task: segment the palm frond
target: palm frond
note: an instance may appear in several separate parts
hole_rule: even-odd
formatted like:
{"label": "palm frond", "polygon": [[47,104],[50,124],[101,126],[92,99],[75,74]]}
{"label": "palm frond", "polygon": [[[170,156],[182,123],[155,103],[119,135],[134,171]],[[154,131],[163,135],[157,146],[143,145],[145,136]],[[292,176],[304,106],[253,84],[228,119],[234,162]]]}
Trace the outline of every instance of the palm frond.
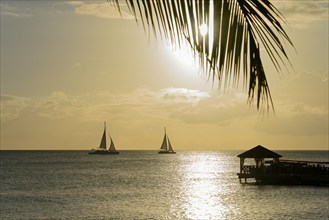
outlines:
{"label": "palm frond", "polygon": [[[285,61],[290,61],[280,39],[286,41],[293,46],[293,44],[283,28],[280,22],[284,22],[283,17],[277,9],[267,0],[124,0],[129,9],[135,16],[137,21],[137,14],[139,14],[141,20],[144,28],[147,27],[148,33],[153,32],[155,36],[159,35],[162,36],[174,46],[178,45],[180,47],[183,41],[188,43],[195,54],[198,55],[200,65],[205,71],[209,79],[215,80],[217,78],[219,82],[219,88],[222,86],[226,87],[232,85],[238,86],[241,77],[245,88],[248,88],[248,103],[251,105],[254,101],[255,95],[257,100],[257,110],[266,104],[267,109],[274,108],[261,57],[260,49],[264,48],[270,59],[277,70],[280,71],[281,65],[285,65]],[[199,27],[204,24],[208,26],[209,32],[205,37],[200,32]],[[106,0],[115,4],[119,11],[121,6],[119,0]]]}

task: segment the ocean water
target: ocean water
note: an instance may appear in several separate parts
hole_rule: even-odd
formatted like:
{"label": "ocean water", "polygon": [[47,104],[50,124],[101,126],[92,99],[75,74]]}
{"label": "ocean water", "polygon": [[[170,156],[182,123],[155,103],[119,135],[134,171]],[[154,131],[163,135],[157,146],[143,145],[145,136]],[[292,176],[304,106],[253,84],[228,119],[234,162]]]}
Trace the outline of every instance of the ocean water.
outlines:
{"label": "ocean water", "polygon": [[[198,220],[211,219],[329,219],[329,187],[301,186],[265,186],[249,184],[240,184],[236,174],[239,170],[239,159],[235,156],[243,151],[206,151],[190,152],[179,151],[174,155],[160,155],[155,151],[121,151],[120,155],[88,155],[88,151],[0,151],[1,178],[0,189],[0,219],[194,219]],[[286,159],[296,159],[328,161],[328,151],[277,151]]]}

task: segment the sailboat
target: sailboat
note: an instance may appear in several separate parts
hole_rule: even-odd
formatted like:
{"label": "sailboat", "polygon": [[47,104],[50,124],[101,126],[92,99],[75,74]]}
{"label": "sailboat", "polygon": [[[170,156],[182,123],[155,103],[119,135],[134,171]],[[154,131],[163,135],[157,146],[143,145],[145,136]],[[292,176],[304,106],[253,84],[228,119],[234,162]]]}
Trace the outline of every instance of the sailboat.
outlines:
{"label": "sailboat", "polygon": [[166,128],[164,128],[165,133],[164,136],[162,144],[160,148],[159,154],[176,154],[176,153],[173,149],[170,142],[168,135],[166,133]]}
{"label": "sailboat", "polygon": [[107,143],[106,126],[106,122],[104,122],[104,129],[101,141],[99,148],[95,149],[92,149],[92,151],[88,153],[91,154],[119,154],[119,153],[115,148],[114,142],[109,134],[108,135],[110,139],[110,146],[108,150],[107,149]]}

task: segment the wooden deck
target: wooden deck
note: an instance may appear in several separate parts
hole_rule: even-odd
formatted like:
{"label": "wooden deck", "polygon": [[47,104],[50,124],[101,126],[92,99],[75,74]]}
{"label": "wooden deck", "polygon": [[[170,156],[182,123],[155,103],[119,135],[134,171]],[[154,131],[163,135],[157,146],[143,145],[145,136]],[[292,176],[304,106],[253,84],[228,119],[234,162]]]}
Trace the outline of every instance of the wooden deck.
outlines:
{"label": "wooden deck", "polygon": [[[240,159],[240,173],[237,174],[241,184],[243,178],[246,184],[249,180],[262,184],[309,185],[325,185],[329,186],[329,161],[313,161],[291,160],[284,160],[280,159],[282,156],[260,145],[259,145],[241,154],[237,155]],[[245,159],[254,159],[255,165],[245,165]]]}
{"label": "wooden deck", "polygon": [[256,166],[250,165],[246,165],[242,167],[242,172],[237,173],[239,179],[241,183],[255,182],[261,184],[272,184],[295,185],[322,185],[329,186],[329,162],[306,161],[290,160],[282,160],[277,164],[269,163],[265,163],[265,165],[257,168]]}

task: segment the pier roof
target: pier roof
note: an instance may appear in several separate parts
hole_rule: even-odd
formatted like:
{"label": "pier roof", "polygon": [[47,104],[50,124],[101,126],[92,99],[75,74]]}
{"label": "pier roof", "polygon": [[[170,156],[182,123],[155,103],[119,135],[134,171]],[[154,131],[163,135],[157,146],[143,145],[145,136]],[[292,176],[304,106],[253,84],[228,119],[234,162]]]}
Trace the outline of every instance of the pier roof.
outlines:
{"label": "pier roof", "polygon": [[278,158],[282,157],[282,156],[260,145],[257,146],[243,153],[238,155],[237,157],[242,158]]}

